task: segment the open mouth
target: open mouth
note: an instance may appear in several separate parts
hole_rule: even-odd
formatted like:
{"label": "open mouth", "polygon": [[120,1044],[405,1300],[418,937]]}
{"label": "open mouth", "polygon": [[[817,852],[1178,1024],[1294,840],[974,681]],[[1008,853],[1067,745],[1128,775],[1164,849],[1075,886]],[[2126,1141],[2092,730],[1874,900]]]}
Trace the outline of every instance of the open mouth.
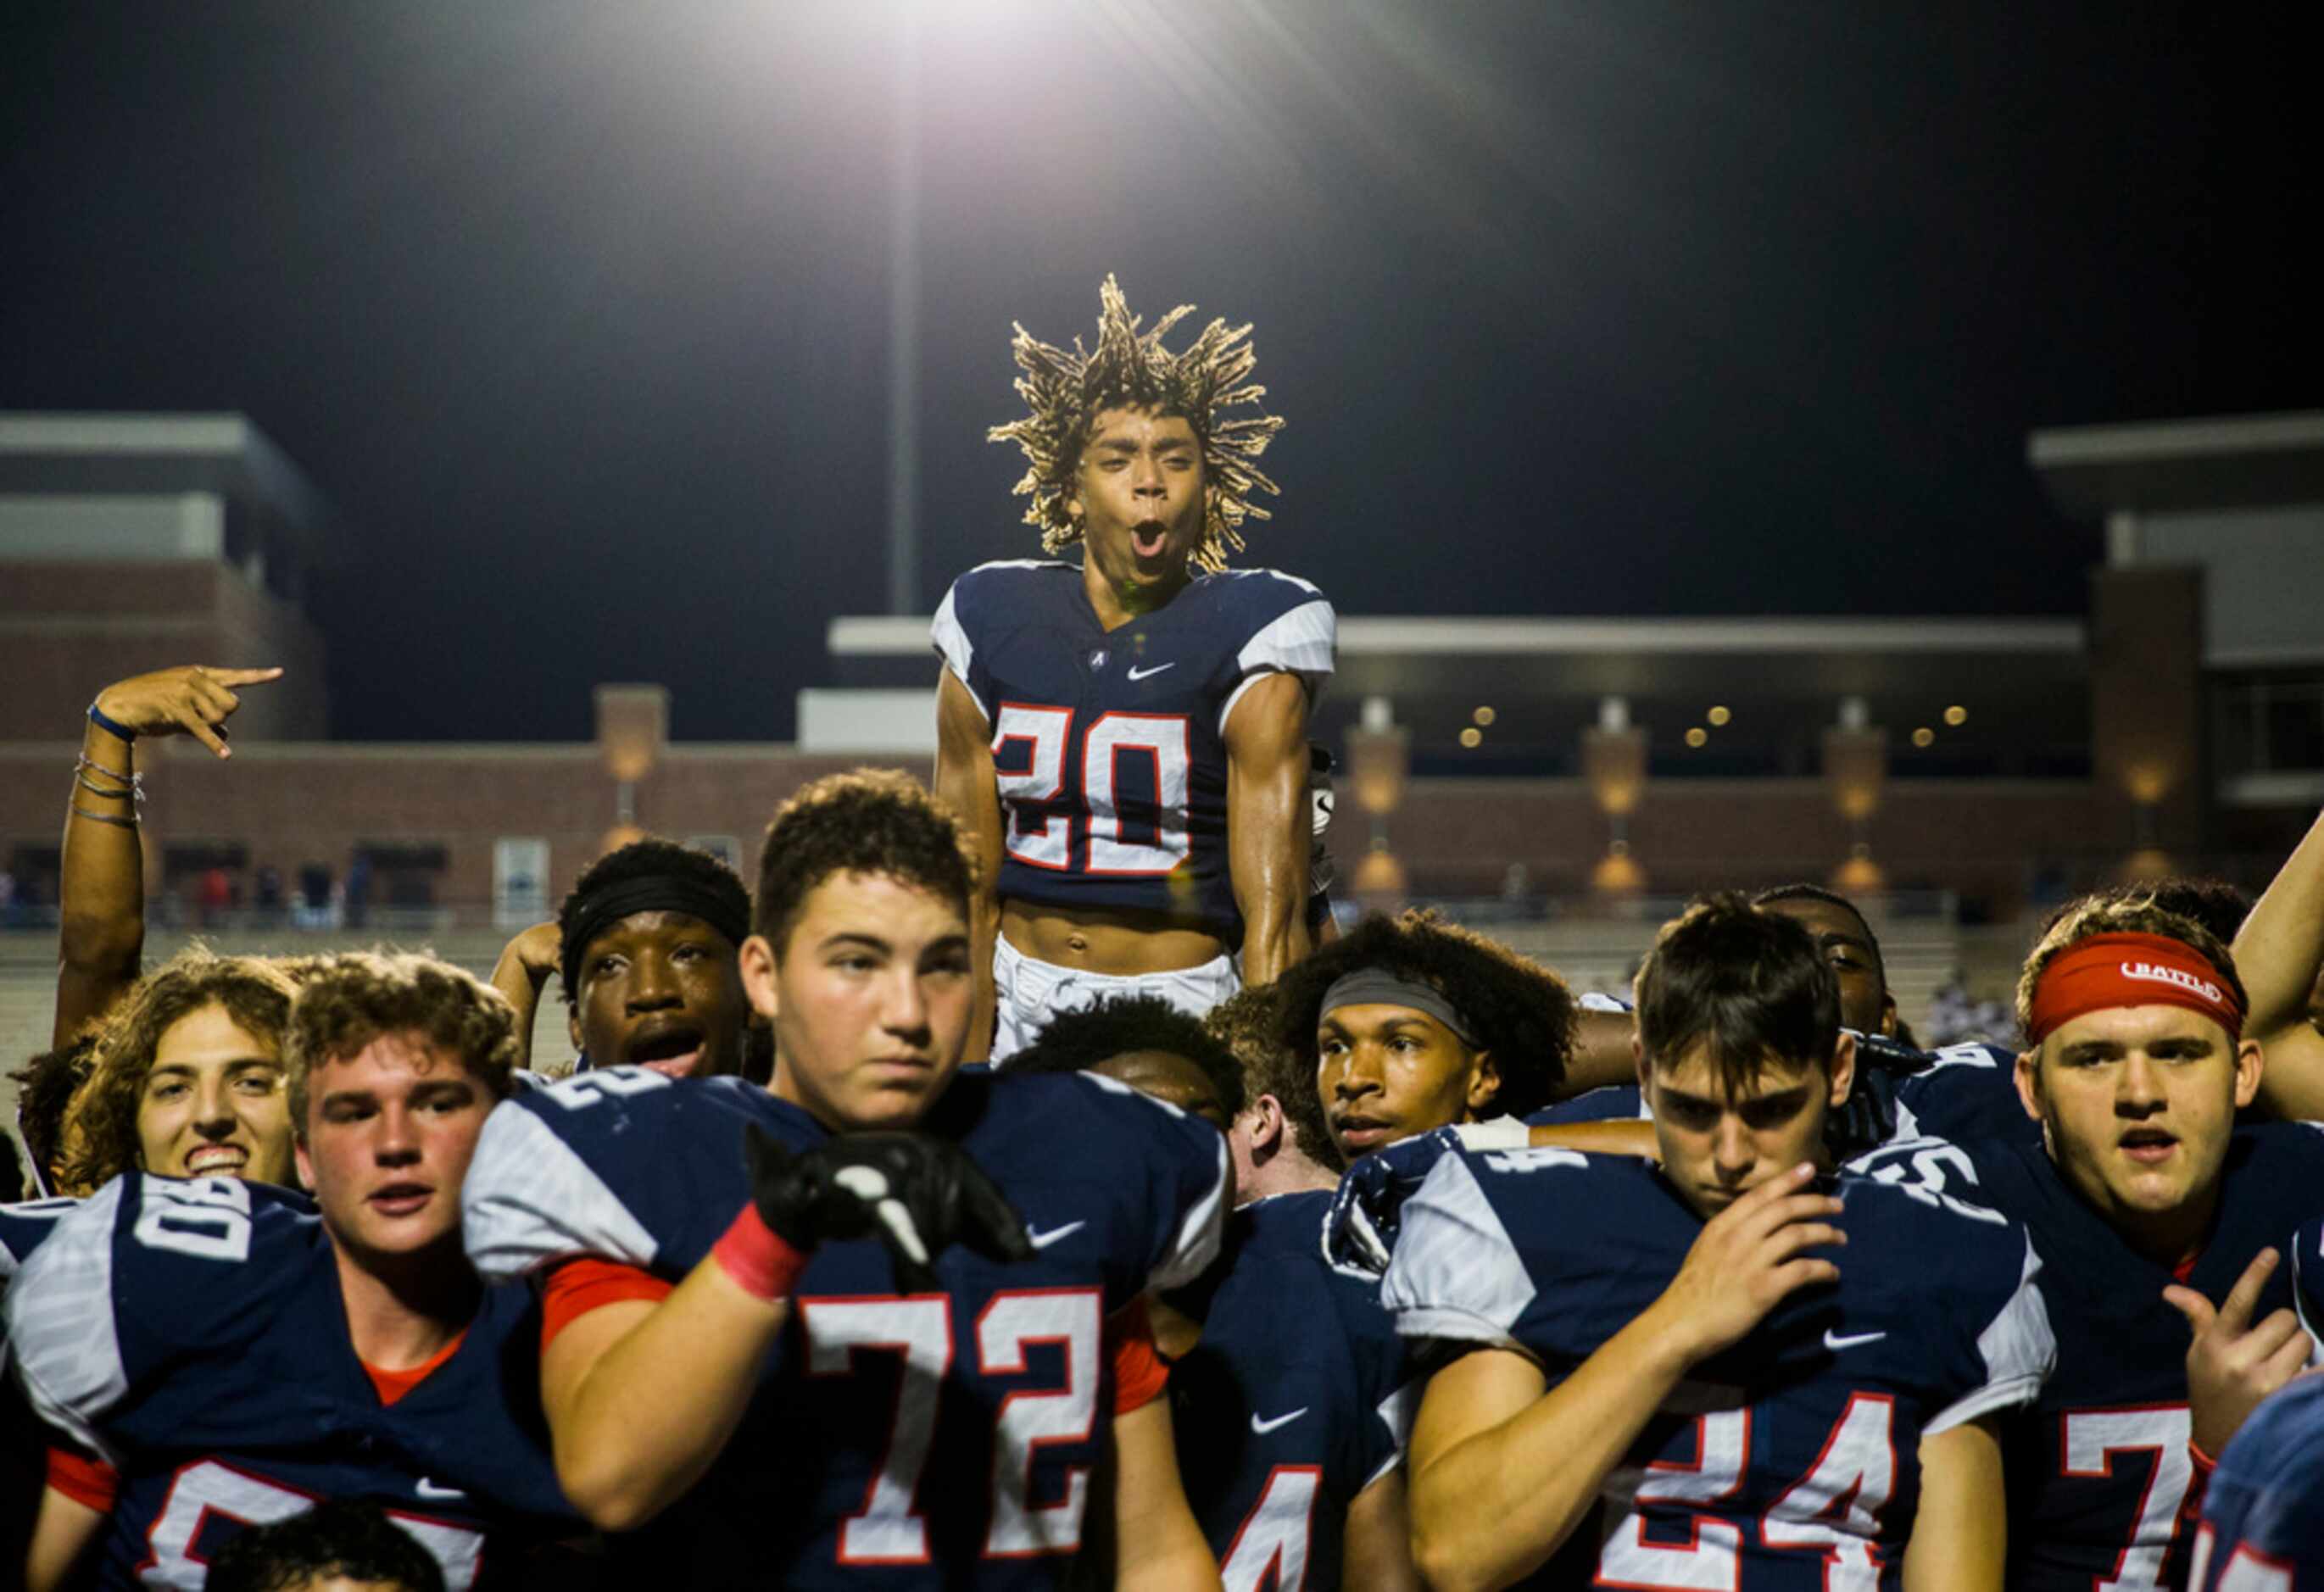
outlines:
{"label": "open mouth", "polygon": [[1133,551],[1141,560],[1151,560],[1160,557],[1167,546],[1169,536],[1168,529],[1160,520],[1147,520],[1132,527],[1130,532]]}
{"label": "open mouth", "polygon": [[407,1217],[417,1213],[429,1203],[434,1191],[427,1185],[409,1182],[388,1184],[374,1191],[367,1198],[367,1202],[383,1214],[392,1217]]}
{"label": "open mouth", "polygon": [[2132,1129],[2122,1134],[2117,1146],[2127,1157],[2142,1164],[2158,1164],[2169,1159],[2178,1143],[2176,1136],[2163,1129],[2147,1127]]}
{"label": "open mouth", "polygon": [[625,1046],[623,1060],[674,1078],[691,1076],[701,1063],[705,1035],[699,1026],[689,1024],[673,1024],[634,1034]]}
{"label": "open mouth", "polygon": [[211,1175],[232,1175],[237,1173],[247,1164],[248,1152],[244,1146],[230,1144],[204,1146],[190,1152],[186,1162],[187,1174],[190,1176]]}

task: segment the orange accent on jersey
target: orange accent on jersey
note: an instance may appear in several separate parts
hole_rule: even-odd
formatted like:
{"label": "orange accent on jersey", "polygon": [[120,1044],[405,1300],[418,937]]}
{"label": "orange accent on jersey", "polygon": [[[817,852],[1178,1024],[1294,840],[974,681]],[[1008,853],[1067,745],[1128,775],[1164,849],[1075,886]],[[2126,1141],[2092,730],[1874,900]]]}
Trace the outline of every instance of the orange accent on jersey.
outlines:
{"label": "orange accent on jersey", "polygon": [[1163,1394],[1168,1381],[1169,1368],[1158,1352],[1145,1301],[1140,1296],[1108,1318],[1104,1325],[1106,1348],[1114,1366],[1117,1385],[1114,1412],[1119,1416],[1140,1408]]}
{"label": "orange accent on jersey", "polygon": [[47,1485],[52,1489],[102,1514],[111,1512],[119,1490],[119,1474],[101,1459],[68,1449],[51,1446],[47,1452]]}
{"label": "orange accent on jersey", "polygon": [[543,1292],[542,1346],[544,1350],[568,1324],[599,1308],[626,1300],[641,1299],[657,1302],[672,1293],[674,1285],[636,1267],[600,1259],[580,1258],[565,1263],[549,1275]]}
{"label": "orange accent on jersey", "polygon": [[465,1339],[466,1331],[466,1327],[444,1347],[420,1365],[406,1369],[387,1369],[363,1361],[364,1367],[373,1383],[383,1405],[392,1406],[407,1394],[430,1374],[451,1357]]}

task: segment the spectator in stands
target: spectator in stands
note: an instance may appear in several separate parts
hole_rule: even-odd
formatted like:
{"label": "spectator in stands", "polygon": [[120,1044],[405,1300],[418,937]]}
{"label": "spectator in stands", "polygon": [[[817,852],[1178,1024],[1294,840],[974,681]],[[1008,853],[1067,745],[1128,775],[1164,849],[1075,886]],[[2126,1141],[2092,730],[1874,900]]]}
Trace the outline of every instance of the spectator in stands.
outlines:
{"label": "spectator in stands", "polygon": [[618,848],[586,869],[562,904],[557,924],[538,925],[511,941],[493,973],[493,983],[512,1002],[527,1053],[539,992],[552,971],[561,975],[572,1041],[581,1054],[581,1068],[638,1063],[671,1077],[705,1077],[745,1072],[751,1017],[739,976],[738,949],[749,933],[749,894],[732,869],[706,852],[651,838]]}
{"label": "spectator in stands", "polygon": [[182,733],[194,737],[222,759],[231,756],[226,722],[240,706],[239,688],[280,679],[281,668],[239,669],[182,665],[115,682],[101,690],[89,706],[65,824],[60,879],[60,934],[58,997],[51,1043],[55,1049],[68,1046],[87,1026],[101,1018],[139,977],[143,935],[143,860],[137,826],[143,790],[134,747],[138,740]]}
{"label": "spectator in stands", "polygon": [[87,1193],[131,1167],[177,1177],[219,1175],[285,1184],[292,1182],[291,1127],[286,1103],[281,1038],[295,988],[281,969],[263,959],[219,956],[198,947],[181,953],[135,986],[97,1037],[90,1075],[69,1108],[62,1170],[64,1192]]}
{"label": "spectator in stands", "polygon": [[245,1531],[221,1548],[208,1575],[207,1592],[443,1592],[444,1581],[438,1567],[413,1538],[392,1524],[377,1505],[332,1500],[287,1520]]}

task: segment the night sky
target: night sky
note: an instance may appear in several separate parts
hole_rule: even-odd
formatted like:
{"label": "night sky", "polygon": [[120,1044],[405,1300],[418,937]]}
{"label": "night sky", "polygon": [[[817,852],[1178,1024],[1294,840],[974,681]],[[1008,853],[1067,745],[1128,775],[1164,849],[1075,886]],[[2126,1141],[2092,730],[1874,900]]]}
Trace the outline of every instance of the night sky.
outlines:
{"label": "night sky", "polygon": [[[1012,415],[1010,321],[1056,342],[1090,329],[1108,269],[1149,317],[1181,301],[1255,326],[1260,375],[1289,426],[1265,463],[1286,490],[1247,557],[1314,578],[1347,613],[2075,613],[2099,536],[2058,518],[2023,459],[2029,428],[2317,406],[2319,262],[2292,242],[2295,214],[2314,208],[2315,106],[2286,6],[1419,0],[954,0],[921,9],[923,609],[969,564],[1038,551],[1008,491],[1022,464],[982,431]],[[244,411],[306,469],[356,534],[312,603],[329,640],[336,732],[354,739],[585,739],[594,681],[664,682],[680,739],[785,737],[797,687],[826,682],[825,621],[884,606],[885,366],[896,1],[11,4],[0,22],[0,408]]]}

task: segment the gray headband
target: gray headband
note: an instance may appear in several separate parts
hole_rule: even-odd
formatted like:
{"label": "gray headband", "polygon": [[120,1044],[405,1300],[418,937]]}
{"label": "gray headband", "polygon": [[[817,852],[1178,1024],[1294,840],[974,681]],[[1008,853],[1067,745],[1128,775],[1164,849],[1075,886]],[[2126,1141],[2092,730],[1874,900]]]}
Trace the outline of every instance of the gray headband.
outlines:
{"label": "gray headband", "polygon": [[1473,1026],[1443,994],[1425,983],[1405,980],[1381,967],[1360,968],[1339,978],[1326,991],[1318,1012],[1320,1017],[1345,1005],[1384,1004],[1412,1008],[1435,1018],[1471,1050],[1482,1048],[1473,1035]]}

